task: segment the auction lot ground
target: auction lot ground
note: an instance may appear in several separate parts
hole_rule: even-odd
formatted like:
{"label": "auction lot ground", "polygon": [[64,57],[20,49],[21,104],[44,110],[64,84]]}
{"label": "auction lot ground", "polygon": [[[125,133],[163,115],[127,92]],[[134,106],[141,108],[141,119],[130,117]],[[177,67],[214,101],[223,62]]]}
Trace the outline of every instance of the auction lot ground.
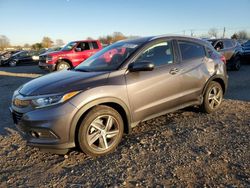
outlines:
{"label": "auction lot ground", "polygon": [[133,130],[132,134],[125,136],[118,148],[114,153],[98,158],[90,158],[79,152],[73,151],[66,156],[61,156],[42,153],[38,149],[27,147],[17,132],[14,126],[8,110],[13,92],[17,88],[22,84],[36,77],[47,74],[36,66],[0,67],[0,183],[0,187],[85,187],[122,186],[126,187],[165,186],[174,186],[203,187],[207,186],[216,187],[250,187],[250,181],[250,83],[250,65],[244,65],[239,72],[229,71],[229,88],[221,109],[213,114],[204,114],[193,108],[185,109],[142,123]]}

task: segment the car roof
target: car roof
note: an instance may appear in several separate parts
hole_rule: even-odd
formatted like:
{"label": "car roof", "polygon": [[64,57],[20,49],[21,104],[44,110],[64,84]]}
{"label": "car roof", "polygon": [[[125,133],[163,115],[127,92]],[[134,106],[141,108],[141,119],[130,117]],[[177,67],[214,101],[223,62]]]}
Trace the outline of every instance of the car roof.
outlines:
{"label": "car roof", "polygon": [[121,40],[125,42],[138,43],[142,43],[151,41],[160,39],[171,38],[169,39],[173,38],[179,40],[190,40],[204,44],[207,44],[204,41],[198,38],[186,36],[180,35],[158,35],[160,36],[155,36],[141,37],[134,39],[129,39]]}

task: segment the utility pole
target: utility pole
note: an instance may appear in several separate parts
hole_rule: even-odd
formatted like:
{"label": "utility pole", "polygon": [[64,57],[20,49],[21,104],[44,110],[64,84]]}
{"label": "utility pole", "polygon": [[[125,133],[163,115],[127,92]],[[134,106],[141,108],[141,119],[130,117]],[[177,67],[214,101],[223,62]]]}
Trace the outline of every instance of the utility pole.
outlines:
{"label": "utility pole", "polygon": [[193,34],[193,30],[189,30],[191,31],[191,37],[193,37],[194,33]]}
{"label": "utility pole", "polygon": [[225,38],[226,28],[224,26],[223,33],[223,38]]}

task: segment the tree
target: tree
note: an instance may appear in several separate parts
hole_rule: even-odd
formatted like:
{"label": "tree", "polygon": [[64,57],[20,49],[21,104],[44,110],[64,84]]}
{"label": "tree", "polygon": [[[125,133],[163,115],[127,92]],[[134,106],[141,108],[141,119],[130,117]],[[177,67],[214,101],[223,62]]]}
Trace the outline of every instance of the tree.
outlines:
{"label": "tree", "polygon": [[10,46],[10,42],[8,38],[9,37],[7,37],[4,35],[0,35],[0,50],[5,50],[3,49]]}
{"label": "tree", "polygon": [[56,44],[54,45],[59,47],[64,45],[64,43],[62,39],[56,39],[55,43]]}
{"label": "tree", "polygon": [[38,51],[42,49],[43,47],[42,43],[36,43],[34,44],[30,47],[34,50]]}
{"label": "tree", "polygon": [[212,28],[208,31],[208,35],[211,37],[217,38],[218,34],[218,30],[216,28]]}
{"label": "tree", "polygon": [[235,39],[235,40],[239,39],[239,37],[237,33],[234,33],[231,37],[231,39]]}
{"label": "tree", "polygon": [[240,31],[236,34],[238,34],[238,39],[240,39],[244,40],[248,39],[248,35],[246,31],[242,30],[243,31]]}
{"label": "tree", "polygon": [[126,39],[128,37],[126,37],[120,32],[114,32],[112,36],[113,40],[112,38],[112,42],[116,42],[117,41]]}
{"label": "tree", "polygon": [[42,42],[42,46],[45,48],[50,48],[52,46],[53,42],[49,37],[43,37]]}

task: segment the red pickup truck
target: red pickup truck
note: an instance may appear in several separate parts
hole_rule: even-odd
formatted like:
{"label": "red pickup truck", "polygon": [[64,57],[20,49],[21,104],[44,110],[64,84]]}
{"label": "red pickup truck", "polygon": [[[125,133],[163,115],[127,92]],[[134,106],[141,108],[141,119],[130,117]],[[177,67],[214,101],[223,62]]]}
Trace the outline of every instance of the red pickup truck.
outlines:
{"label": "red pickup truck", "polygon": [[46,53],[39,56],[39,67],[43,69],[46,69],[52,72],[52,71],[65,69],[72,68],[78,65],[85,60],[98,51],[102,49],[102,46],[99,40],[85,40],[83,41],[74,41],[69,43],[65,46],[59,51],[55,52]]}

